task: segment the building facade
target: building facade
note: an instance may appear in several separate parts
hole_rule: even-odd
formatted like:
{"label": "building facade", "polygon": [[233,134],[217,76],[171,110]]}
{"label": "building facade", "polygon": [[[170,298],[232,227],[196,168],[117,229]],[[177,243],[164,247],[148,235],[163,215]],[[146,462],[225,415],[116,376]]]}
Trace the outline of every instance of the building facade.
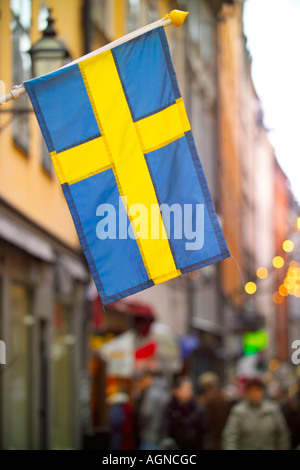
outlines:
{"label": "building facade", "polygon": [[243,184],[248,175],[243,178],[242,171],[246,172],[243,141],[244,130],[241,119],[245,119],[245,89],[247,77],[244,66],[245,54],[243,37],[242,12],[242,4],[239,2],[232,5],[224,4],[219,15],[218,38],[218,78],[219,120],[218,133],[220,145],[220,164],[219,169],[221,210],[224,234],[230,251],[233,258],[224,261],[221,266],[221,287],[223,295],[223,303],[224,325],[226,332],[225,340],[226,362],[229,366],[233,365],[242,352],[241,343],[241,318],[245,299],[242,284],[242,278],[244,267],[243,233],[247,232],[248,222],[244,227],[243,210],[244,201]]}
{"label": "building facade", "polygon": [[[86,368],[84,351],[87,310],[85,288],[89,276],[69,211],[46,149],[28,99],[26,95],[15,102],[1,107],[0,114],[0,310],[1,338],[6,343],[6,365],[1,365],[0,441],[2,449],[56,449],[79,448],[81,444],[80,387],[81,375]],[[21,83],[32,76],[29,48],[41,35],[40,29],[44,29],[47,11],[40,1],[3,0],[0,6],[0,76],[3,92],[8,93],[13,85]],[[46,4],[53,9],[58,35],[64,39],[70,50],[71,56],[76,57],[83,53],[80,24],[81,20],[81,2],[50,2]]]}
{"label": "building facade", "polygon": [[[283,250],[283,242],[289,237],[290,209],[291,195],[289,186],[289,182],[287,177],[277,162],[275,162],[274,169],[274,199],[275,211],[273,224],[274,230],[274,242],[276,255],[283,257],[285,264],[283,267],[276,269],[274,280],[274,292],[278,291],[279,287],[283,282],[287,267],[288,255]],[[277,348],[277,356],[280,361],[286,361],[289,359],[288,328],[288,305],[289,299],[285,297],[282,302],[275,304],[275,312],[274,312],[276,320],[275,341]]]}
{"label": "building facade", "polygon": [[[242,280],[256,280],[256,268],[269,265],[287,233],[289,199],[286,179],[277,164],[264,127],[258,99],[251,78],[251,63],[243,31],[243,0],[48,0],[2,0],[0,6],[0,76],[2,93],[32,76],[29,49],[39,38],[46,25],[47,7],[51,8],[58,37],[64,41],[73,60],[125,34],[160,18],[173,9],[188,10],[190,14],[182,28],[165,28],[175,69],[200,158],[229,249],[233,257],[148,289],[108,308],[109,316],[106,327],[116,335],[141,326],[141,315],[164,326],[175,336],[195,335],[200,341],[185,370],[195,379],[203,372],[214,369],[221,377],[243,355],[242,340],[244,332],[261,327],[267,328],[273,349],[269,350],[270,357],[286,358],[288,349],[286,304],[275,306],[272,300],[274,285],[282,280],[277,272],[259,284],[258,296],[251,298],[245,294]],[[0,337],[6,344],[6,365],[0,364],[0,444],[3,449],[44,448],[55,449],[81,448],[84,426],[104,424],[105,390],[92,386],[94,408],[89,409],[89,387],[87,334],[90,308],[86,294],[86,286],[90,279],[70,214],[28,100],[25,94],[20,100],[0,108]],[[100,299],[91,287],[88,298],[92,302],[98,330],[102,328]],[[104,382],[105,367],[102,363],[96,380]]]}
{"label": "building facade", "polygon": [[274,192],[274,175],[275,157],[274,150],[269,141],[264,127],[259,119],[260,111],[258,107],[257,123],[254,136],[255,168],[255,224],[256,228],[255,235],[255,252],[256,270],[264,266],[268,270],[268,274],[266,278],[260,279],[256,277],[257,287],[257,293],[255,301],[255,308],[264,318],[264,326],[267,332],[269,345],[267,349],[266,359],[268,361],[277,356],[276,345],[276,328],[275,305],[273,301],[274,287],[274,269],[272,265],[272,261],[275,254],[275,245],[273,223],[275,215]]}

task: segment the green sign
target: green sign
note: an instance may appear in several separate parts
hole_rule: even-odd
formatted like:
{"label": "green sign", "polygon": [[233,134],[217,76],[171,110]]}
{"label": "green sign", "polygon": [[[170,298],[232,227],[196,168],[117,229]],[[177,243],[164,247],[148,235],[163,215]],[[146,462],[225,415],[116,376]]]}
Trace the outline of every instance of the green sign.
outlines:
{"label": "green sign", "polygon": [[243,335],[243,351],[245,355],[249,356],[253,355],[267,347],[268,341],[268,336],[266,331],[264,330],[259,330],[252,332],[248,332]]}

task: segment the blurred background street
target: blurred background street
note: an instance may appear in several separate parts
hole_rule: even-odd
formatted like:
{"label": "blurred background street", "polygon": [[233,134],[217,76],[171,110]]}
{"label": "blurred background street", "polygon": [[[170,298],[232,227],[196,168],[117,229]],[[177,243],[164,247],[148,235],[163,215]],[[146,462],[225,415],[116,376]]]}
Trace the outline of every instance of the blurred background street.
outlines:
{"label": "blurred background street", "polygon": [[[299,155],[291,156],[291,142],[270,128],[284,122],[289,127],[288,115],[277,122],[269,107],[268,120],[264,116],[263,100],[257,89],[262,62],[257,62],[254,81],[252,74],[252,55],[255,64],[255,10],[251,10],[251,0],[0,0],[0,95],[8,93],[14,85],[49,72],[134,30],[161,18],[173,9],[190,11],[185,24],[179,28],[171,26],[166,29],[171,55],[197,148],[218,217],[232,257],[109,304],[104,310],[89,271],[62,191],[27,95],[0,107],[0,339],[6,347],[0,370],[0,449],[165,449],[276,448],[295,448],[300,445],[300,197],[296,179],[299,174]],[[234,442],[236,415],[245,412],[240,406],[250,407],[267,406],[265,413],[275,417],[276,427],[263,421],[261,438],[250,435],[242,442]],[[282,86],[273,97],[280,114],[284,94],[292,82],[282,74]],[[265,22],[272,24],[272,1],[259,0],[270,7]],[[272,43],[267,42],[265,62],[275,54]],[[269,398],[262,406],[260,390]],[[260,415],[256,415],[253,426],[258,426]],[[259,25],[261,34],[264,20],[260,16]],[[294,138],[296,123],[290,123]],[[174,428],[186,431],[173,433]],[[286,57],[290,58],[287,42]]]}

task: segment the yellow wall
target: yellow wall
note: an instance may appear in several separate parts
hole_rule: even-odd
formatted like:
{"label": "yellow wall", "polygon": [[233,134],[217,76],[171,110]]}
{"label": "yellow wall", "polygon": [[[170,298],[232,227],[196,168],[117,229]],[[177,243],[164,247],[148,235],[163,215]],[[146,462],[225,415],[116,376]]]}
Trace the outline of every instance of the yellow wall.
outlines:
{"label": "yellow wall", "polygon": [[124,0],[113,0],[114,2],[114,35],[113,39],[117,39],[125,34],[125,25],[126,5],[126,1]]}
{"label": "yellow wall", "polygon": [[[9,203],[40,226],[73,247],[78,247],[78,240],[68,208],[55,172],[50,176],[43,170],[41,162],[41,148],[40,143],[41,135],[33,112],[30,118],[30,140],[29,155],[27,156],[14,145],[12,138],[11,126],[6,127],[0,134],[0,197]],[[81,0],[48,0],[47,5],[53,8],[53,17],[57,20],[55,24],[59,38],[64,39],[73,59],[82,55],[81,12]],[[10,27],[11,17],[9,7],[9,0],[1,0],[0,55],[0,78],[5,82],[7,93],[12,85],[12,58],[11,54],[12,48],[10,37]],[[40,37],[40,33],[37,29],[37,17],[40,1],[32,0],[32,43]],[[8,114],[0,114],[0,127],[10,118]],[[12,104],[7,104],[1,109],[8,109]]]}
{"label": "yellow wall", "polygon": [[158,11],[158,15],[159,19],[164,17],[166,14],[170,12],[172,8],[170,8],[169,1],[170,0],[159,0]]}

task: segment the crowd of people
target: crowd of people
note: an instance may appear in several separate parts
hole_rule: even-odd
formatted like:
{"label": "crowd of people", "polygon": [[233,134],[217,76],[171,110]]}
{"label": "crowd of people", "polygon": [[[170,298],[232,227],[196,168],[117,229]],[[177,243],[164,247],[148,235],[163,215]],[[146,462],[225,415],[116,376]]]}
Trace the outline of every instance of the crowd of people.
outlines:
{"label": "crowd of people", "polygon": [[247,380],[241,397],[232,397],[221,387],[217,375],[211,372],[206,372],[199,377],[196,391],[190,378],[186,376],[177,377],[171,387],[162,374],[146,371],[137,378],[135,396],[130,400],[128,394],[120,392],[108,397],[111,450],[188,450],[192,451],[205,450],[284,450],[300,448],[300,386],[294,395],[281,402],[268,398],[263,381],[259,378],[251,378]]}

